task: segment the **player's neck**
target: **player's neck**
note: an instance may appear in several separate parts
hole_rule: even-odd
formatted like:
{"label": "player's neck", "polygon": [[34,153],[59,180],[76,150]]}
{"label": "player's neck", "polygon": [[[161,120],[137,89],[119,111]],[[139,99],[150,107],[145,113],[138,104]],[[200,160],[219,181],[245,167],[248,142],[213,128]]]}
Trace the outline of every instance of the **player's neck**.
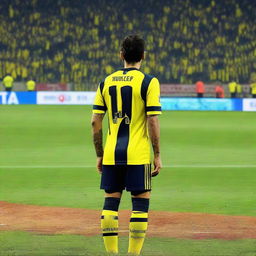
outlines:
{"label": "player's neck", "polygon": [[124,68],[133,68],[140,69],[141,65],[141,62],[133,63],[132,64],[124,62]]}

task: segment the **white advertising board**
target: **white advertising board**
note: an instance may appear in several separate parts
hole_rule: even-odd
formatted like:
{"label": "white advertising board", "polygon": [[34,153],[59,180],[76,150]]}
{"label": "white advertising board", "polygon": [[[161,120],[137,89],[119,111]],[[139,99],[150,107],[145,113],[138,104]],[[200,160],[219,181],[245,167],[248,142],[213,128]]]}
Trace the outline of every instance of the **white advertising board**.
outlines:
{"label": "white advertising board", "polygon": [[243,99],[243,111],[256,111],[256,99],[252,98],[253,99]]}
{"label": "white advertising board", "polygon": [[37,92],[37,104],[44,105],[92,105],[96,92],[67,92],[61,91],[59,92]]}

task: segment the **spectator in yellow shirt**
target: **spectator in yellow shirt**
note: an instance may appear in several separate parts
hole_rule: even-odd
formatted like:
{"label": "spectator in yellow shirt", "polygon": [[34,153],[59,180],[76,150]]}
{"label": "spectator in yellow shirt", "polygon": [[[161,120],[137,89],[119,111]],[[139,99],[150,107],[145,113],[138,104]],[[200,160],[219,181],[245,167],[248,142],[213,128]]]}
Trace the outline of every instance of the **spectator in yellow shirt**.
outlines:
{"label": "spectator in yellow shirt", "polygon": [[231,99],[232,98],[236,98],[237,90],[237,86],[236,82],[230,82],[228,85],[229,90],[230,94]]}
{"label": "spectator in yellow shirt", "polygon": [[5,91],[12,91],[14,79],[9,75],[8,75],[6,76],[5,76],[3,80],[3,84],[5,88]]}
{"label": "spectator in yellow shirt", "polygon": [[35,91],[36,85],[35,81],[31,80],[29,80],[29,82],[28,80],[26,84],[27,88],[27,91],[32,92],[30,91]]}
{"label": "spectator in yellow shirt", "polygon": [[255,98],[256,98],[256,82],[254,82],[250,84],[252,97]]}

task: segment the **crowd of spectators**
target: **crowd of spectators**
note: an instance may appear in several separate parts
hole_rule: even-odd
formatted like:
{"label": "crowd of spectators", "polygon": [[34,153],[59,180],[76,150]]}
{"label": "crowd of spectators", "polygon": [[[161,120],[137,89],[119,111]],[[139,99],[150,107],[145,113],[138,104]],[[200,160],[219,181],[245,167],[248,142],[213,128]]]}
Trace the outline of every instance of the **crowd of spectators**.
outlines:
{"label": "crowd of spectators", "polygon": [[242,83],[249,83],[251,73],[256,71],[256,5],[254,1],[248,0],[227,0],[223,1],[211,0],[157,0],[131,0],[127,1],[115,0],[55,0],[0,0],[0,79],[9,73],[15,80],[25,80],[32,78],[42,82],[59,82],[74,83],[77,90],[93,88],[107,75],[122,65],[118,57],[121,41],[126,34],[137,33],[143,36],[146,42],[146,58],[143,71],[147,73],[152,73],[158,77],[162,83],[193,83],[198,80],[209,82],[219,81],[226,83],[232,80]]}

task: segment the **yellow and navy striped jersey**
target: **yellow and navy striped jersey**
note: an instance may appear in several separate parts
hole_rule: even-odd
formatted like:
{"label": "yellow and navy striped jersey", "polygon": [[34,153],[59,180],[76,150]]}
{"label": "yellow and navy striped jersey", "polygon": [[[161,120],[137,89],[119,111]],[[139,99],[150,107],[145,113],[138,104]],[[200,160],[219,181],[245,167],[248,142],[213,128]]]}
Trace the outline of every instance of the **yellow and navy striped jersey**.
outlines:
{"label": "yellow and navy striped jersey", "polygon": [[104,81],[99,84],[93,106],[93,113],[104,114],[107,110],[108,114],[109,124],[108,133],[104,150],[103,163],[105,165],[135,165],[150,164],[150,144],[147,127],[147,115],[156,115],[161,114],[160,93],[160,87],[158,79],[143,73],[135,68],[123,68],[106,77]]}

